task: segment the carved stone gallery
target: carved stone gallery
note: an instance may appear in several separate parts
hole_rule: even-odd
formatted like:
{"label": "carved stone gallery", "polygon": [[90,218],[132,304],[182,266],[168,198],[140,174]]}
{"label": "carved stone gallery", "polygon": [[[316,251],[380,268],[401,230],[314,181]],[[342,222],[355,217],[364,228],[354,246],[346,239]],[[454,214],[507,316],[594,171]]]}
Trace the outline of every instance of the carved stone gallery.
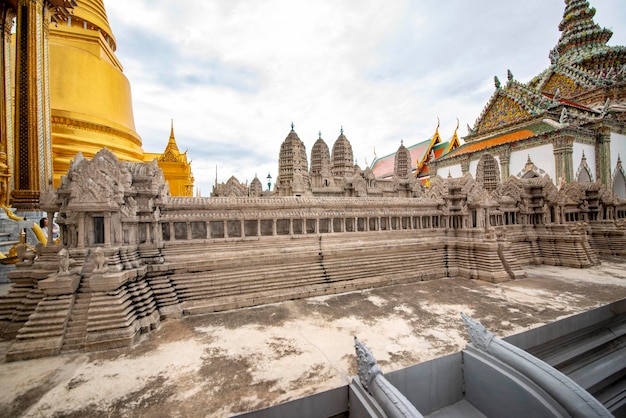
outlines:
{"label": "carved stone gallery", "polygon": [[523,265],[543,264],[584,268],[598,263],[598,256],[626,254],[626,203],[617,199],[599,183],[570,183],[558,190],[549,178],[519,179],[511,176],[490,192],[468,175],[457,179],[432,178],[430,187],[412,198],[384,197],[343,198],[339,197],[229,198],[171,197],[157,164],[120,162],[111,152],[103,148],[91,161],[78,154],[58,189],[42,194],[41,205],[51,220],[56,213],[61,232],[61,242],[40,246],[35,260],[24,255],[9,276],[14,285],[0,302],[2,337],[13,341],[6,355],[9,361],[75,350],[91,350],[132,345],[141,333],[158,328],[160,320],[292,299],[408,282],[454,277],[500,282],[524,277]]}

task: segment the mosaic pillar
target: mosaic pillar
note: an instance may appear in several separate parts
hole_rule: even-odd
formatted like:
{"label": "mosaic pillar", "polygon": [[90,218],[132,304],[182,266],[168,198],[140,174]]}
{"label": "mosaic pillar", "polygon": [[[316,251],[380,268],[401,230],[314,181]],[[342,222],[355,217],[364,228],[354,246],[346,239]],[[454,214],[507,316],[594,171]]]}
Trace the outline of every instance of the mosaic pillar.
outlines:
{"label": "mosaic pillar", "polygon": [[610,145],[611,140],[610,135],[610,130],[607,128],[602,128],[596,139],[595,151],[596,165],[596,177],[608,190],[612,190],[611,162]]}
{"label": "mosaic pillar", "polygon": [[558,185],[562,180],[569,184],[573,179],[573,164],[572,160],[573,146],[573,138],[565,136],[560,136],[555,139],[553,146],[553,152],[555,160],[555,169],[556,179],[553,179]]}
{"label": "mosaic pillar", "polygon": [[12,188],[11,171],[9,167],[13,153],[13,127],[12,96],[10,52],[11,45],[11,31],[15,14],[13,10],[9,7],[7,3],[1,3],[0,8],[0,84],[2,85],[0,101],[0,205],[8,205],[8,197],[9,192]]}
{"label": "mosaic pillar", "polygon": [[42,189],[52,184],[51,148],[49,111],[47,42],[51,14],[43,0],[18,0],[17,15],[15,78],[15,135],[14,140],[15,164],[14,189],[11,195],[11,204],[20,210],[37,210],[39,206],[39,194]]}
{"label": "mosaic pillar", "polygon": [[507,149],[499,156],[501,180],[502,181],[506,180],[510,175],[510,169],[509,165],[510,161],[510,150]]}
{"label": "mosaic pillar", "polygon": [[461,161],[461,165],[462,173],[463,175],[469,172],[469,166],[470,160],[469,162],[469,157],[464,157]]}

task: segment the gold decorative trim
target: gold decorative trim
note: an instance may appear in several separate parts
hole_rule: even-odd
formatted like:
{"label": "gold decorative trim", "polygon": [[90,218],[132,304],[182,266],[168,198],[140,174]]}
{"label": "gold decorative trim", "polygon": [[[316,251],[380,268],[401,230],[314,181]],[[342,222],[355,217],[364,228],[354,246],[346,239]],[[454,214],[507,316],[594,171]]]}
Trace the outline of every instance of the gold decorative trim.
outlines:
{"label": "gold decorative trim", "polygon": [[139,136],[135,136],[129,133],[112,127],[89,122],[77,120],[71,118],[53,115],[52,114],[51,121],[52,125],[61,126],[69,128],[77,128],[83,130],[87,130],[99,133],[102,133],[123,138],[134,142],[141,147],[141,140]]}

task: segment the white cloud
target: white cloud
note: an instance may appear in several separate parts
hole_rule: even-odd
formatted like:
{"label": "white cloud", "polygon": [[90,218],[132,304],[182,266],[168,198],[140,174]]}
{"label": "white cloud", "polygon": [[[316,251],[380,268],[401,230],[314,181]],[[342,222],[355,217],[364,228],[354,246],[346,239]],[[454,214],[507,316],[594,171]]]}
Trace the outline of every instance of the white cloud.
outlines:
{"label": "white cloud", "polygon": [[[197,185],[204,195],[209,195],[218,165],[218,181],[225,181],[233,174],[242,182],[251,181],[256,173],[265,186],[268,171],[275,179],[280,145],[290,130],[290,122],[310,152],[319,132],[331,148],[342,125],[361,167],[370,162],[375,148],[379,156],[396,151],[402,137],[407,145],[423,140],[433,133],[439,116],[441,123],[440,133],[445,137],[451,136],[459,118],[461,135],[466,135],[466,123],[472,125],[493,91],[493,75],[504,79],[509,68],[518,79],[525,82],[548,66],[548,53],[560,36],[557,27],[565,10],[563,1],[527,0],[511,3],[494,0],[425,2],[365,0],[330,1],[232,0],[170,2],[163,0],[110,0],[105,2],[110,23],[117,40],[119,57],[132,86],[136,127],[147,152],[164,150],[169,134],[169,120],[173,117],[179,148],[188,148]],[[616,32],[610,44],[626,45],[626,11],[622,0],[590,0],[597,10],[595,22]]]}

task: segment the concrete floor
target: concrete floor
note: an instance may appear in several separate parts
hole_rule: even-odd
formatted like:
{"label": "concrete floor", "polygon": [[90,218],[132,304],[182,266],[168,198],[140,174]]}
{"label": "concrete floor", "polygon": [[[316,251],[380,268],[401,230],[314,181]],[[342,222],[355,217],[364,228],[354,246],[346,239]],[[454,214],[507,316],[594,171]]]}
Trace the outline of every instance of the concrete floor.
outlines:
{"label": "concrete floor", "polygon": [[[354,334],[371,349],[384,373],[459,350],[468,342],[459,313],[464,312],[474,317],[499,336],[505,336],[626,297],[626,261],[603,260],[602,265],[587,269],[572,269],[546,266],[526,268],[528,278],[499,284],[463,279],[443,279],[281,303],[163,322],[157,331],[144,336],[134,347],[94,353],[79,353],[12,363],[0,362],[0,416],[46,417],[51,416],[135,416],[140,417],[183,416],[227,416],[268,406],[345,384],[356,371],[352,341]],[[5,352],[11,342],[1,341],[0,354]]]}

